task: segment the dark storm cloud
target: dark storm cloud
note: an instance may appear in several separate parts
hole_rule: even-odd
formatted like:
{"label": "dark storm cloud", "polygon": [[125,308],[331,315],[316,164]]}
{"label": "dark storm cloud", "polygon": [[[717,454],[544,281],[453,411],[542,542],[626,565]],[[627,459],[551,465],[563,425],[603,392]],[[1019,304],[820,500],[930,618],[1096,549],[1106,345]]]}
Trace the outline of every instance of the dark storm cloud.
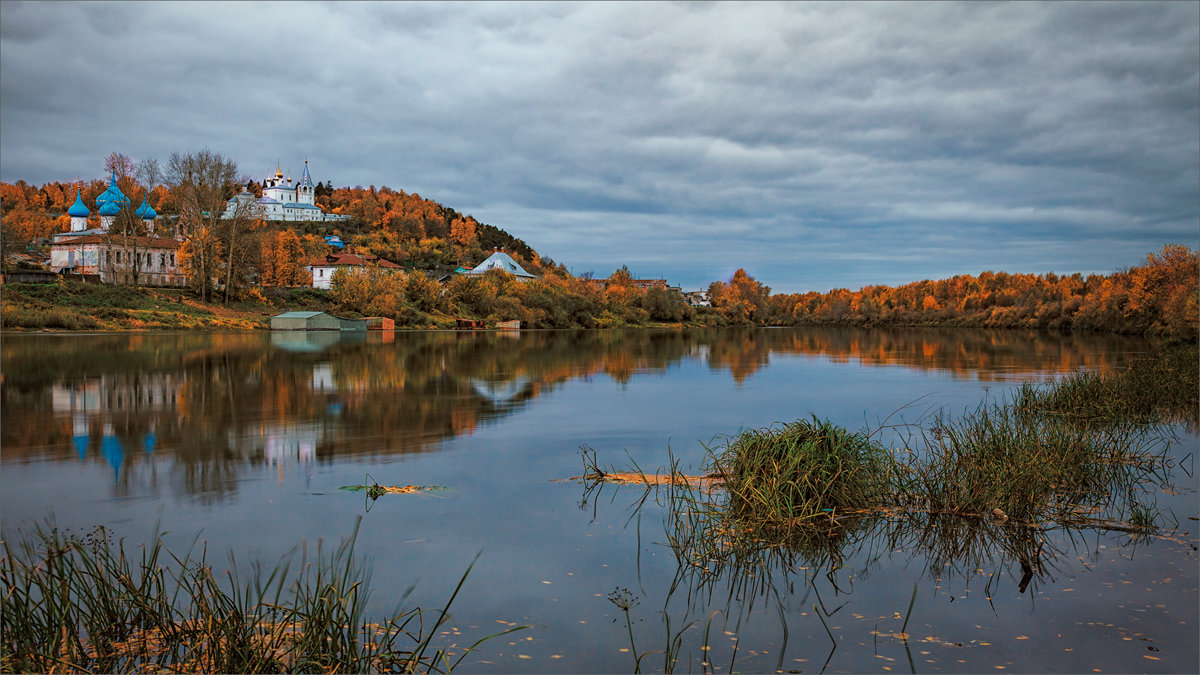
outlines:
{"label": "dark storm cloud", "polygon": [[318,180],[414,190],[506,229],[576,270],[606,274],[621,264],[695,287],[744,266],[778,291],[860,286],[999,269],[1011,271],[1104,272],[1132,264],[1164,243],[1196,244],[1200,138],[1200,11],[1195,3],[811,4],[554,4],[4,3],[0,64],[0,172],[4,180],[44,181],[96,176],[106,154],[118,150],[138,158],[208,147],[234,157],[245,172],[261,176],[276,165],[297,173],[306,155]]}

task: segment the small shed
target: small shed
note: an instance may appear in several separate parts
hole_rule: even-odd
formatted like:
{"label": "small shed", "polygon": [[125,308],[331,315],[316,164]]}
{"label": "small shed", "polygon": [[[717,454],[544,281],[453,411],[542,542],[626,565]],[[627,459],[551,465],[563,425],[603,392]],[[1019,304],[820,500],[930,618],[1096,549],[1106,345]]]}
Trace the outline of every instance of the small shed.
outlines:
{"label": "small shed", "polygon": [[271,318],[271,330],[341,330],[340,319],[323,312],[315,311],[294,311],[280,314]]}
{"label": "small shed", "polygon": [[394,321],[393,319],[385,317],[369,317],[365,318],[367,330],[391,331],[395,330]]}
{"label": "small shed", "polygon": [[457,318],[456,321],[456,329],[461,330],[475,330],[484,328],[484,322],[481,320]]}
{"label": "small shed", "polygon": [[272,330],[322,330],[345,331],[366,331],[366,321],[360,320],[342,319],[323,312],[315,311],[293,311],[274,316],[270,321]]}
{"label": "small shed", "polygon": [[364,319],[348,319],[342,318],[337,320],[340,322],[340,328],[342,332],[361,332],[365,333],[367,330],[367,321]]}

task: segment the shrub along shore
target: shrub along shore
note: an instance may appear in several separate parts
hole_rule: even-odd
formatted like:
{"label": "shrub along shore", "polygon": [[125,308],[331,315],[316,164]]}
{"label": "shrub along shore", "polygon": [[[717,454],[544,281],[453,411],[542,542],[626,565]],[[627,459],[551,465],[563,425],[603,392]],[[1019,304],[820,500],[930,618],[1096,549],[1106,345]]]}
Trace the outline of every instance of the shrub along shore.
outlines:
{"label": "shrub along shore", "polygon": [[711,307],[692,307],[681,294],[657,287],[642,288],[624,267],[602,282],[573,277],[560,267],[547,269],[543,277],[523,283],[497,270],[478,276],[457,275],[442,284],[420,271],[337,270],[329,291],[310,288],[249,287],[225,303],[204,302],[198,290],[88,285],[65,279],[46,284],[7,283],[0,294],[4,329],[93,331],[268,328],[270,316],[286,311],[320,310],[348,317],[381,316],[393,319],[398,328],[426,329],[454,327],[456,319],[474,319],[489,325],[518,319],[526,328],[605,328],[635,326],[797,326],[801,325],[926,326],[1074,330],[1163,336],[1196,341],[1199,322],[1200,257],[1187,247],[1171,245],[1147,257],[1143,265],[1104,276],[1011,274],[987,272],[937,281],[920,281],[898,287],[869,286],[854,292],[839,288],[825,293],[777,294],[740,269],[726,282],[713,282],[707,291]]}

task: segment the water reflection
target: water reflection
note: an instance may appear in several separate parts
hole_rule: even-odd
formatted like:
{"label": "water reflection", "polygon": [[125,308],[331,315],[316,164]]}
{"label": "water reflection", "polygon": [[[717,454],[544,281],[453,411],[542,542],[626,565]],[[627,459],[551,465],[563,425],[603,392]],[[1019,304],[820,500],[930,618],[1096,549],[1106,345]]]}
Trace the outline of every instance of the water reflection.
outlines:
{"label": "water reflection", "polygon": [[[312,353],[319,352],[338,344],[347,343],[363,342],[367,341],[367,333],[354,331],[271,331],[271,345],[292,352]],[[394,338],[394,332],[388,335]]]}
{"label": "water reflection", "polygon": [[[1096,497],[1104,508],[1075,523],[1070,520],[1028,523],[910,509],[888,509],[787,529],[773,529],[735,520],[723,511],[721,491],[697,490],[680,483],[638,488],[585,479],[582,506],[617,508],[625,502],[638,514],[652,504],[664,509],[665,542],[674,556],[676,569],[660,609],[651,608],[633,620],[657,623],[630,635],[632,654],[666,646],[665,672],[734,670],[791,672],[788,663],[805,662],[807,673],[828,668],[857,672],[874,667],[880,651],[903,651],[915,673],[914,652],[926,663],[977,672],[996,665],[976,653],[958,651],[965,643],[928,607],[958,602],[958,611],[972,595],[987,601],[986,615],[1030,616],[1044,596],[1043,589],[1067,578],[1078,585],[1090,583],[1076,575],[1081,571],[1104,577],[1105,549],[1116,550],[1121,558],[1132,559],[1138,550],[1177,541],[1174,514],[1155,509],[1158,490],[1172,490],[1175,459],[1155,466],[1133,466],[1109,486],[1113,493]],[[1129,527],[1109,516],[1139,510],[1154,511],[1156,527]],[[920,573],[902,589],[888,586],[889,576],[914,567]],[[602,494],[607,490],[632,492],[632,501]],[[1146,605],[1169,600],[1146,589]],[[775,631],[763,629],[763,621],[779,624]],[[1111,588],[1111,580],[1089,582]],[[639,530],[638,541],[654,536]]]}
{"label": "water reflection", "polygon": [[[639,655],[670,646],[697,671],[704,658],[721,670],[818,670],[867,671],[908,668],[904,646],[891,635],[902,630],[915,579],[920,586],[908,631],[917,667],[951,671],[1079,669],[1087,663],[1046,658],[1066,646],[1124,670],[1137,670],[1141,653],[1105,661],[1122,637],[1087,638],[1082,620],[1152,630],[1159,643],[1187,647],[1172,667],[1195,671],[1194,626],[1160,614],[1134,625],[1144,608],[1195,608],[1194,547],[1163,556],[1160,539],[1135,564],[1103,565],[1129,550],[1126,533],[1019,530],[990,520],[967,533],[963,523],[916,514],[876,514],[755,551],[746,541],[744,560],[682,565],[663,543],[666,508],[653,500],[634,517],[611,499],[596,499],[592,523],[563,506],[579,497],[574,485],[552,481],[577,468],[572,449],[585,442],[647,465],[694,438],[813,412],[855,422],[863,410],[882,417],[890,405],[933,390],[956,408],[978,404],[982,381],[1051,377],[1072,368],[1110,369],[1155,345],[1107,337],[971,331],[759,330],[373,334],[351,341],[245,334],[6,336],[0,345],[0,438],[5,472],[4,526],[18,528],[52,511],[66,527],[116,526],[133,538],[160,518],[186,544],[201,527],[214,546],[268,561],[301,542],[340,538],[367,498],[336,487],[361,483],[442,485],[451,489],[437,497],[389,496],[374,504],[361,542],[386,590],[377,597],[381,613],[420,575],[423,606],[445,602],[473,554],[487,550],[455,608],[463,629],[502,620],[537,625],[522,662],[507,642],[486,645],[478,671],[632,671],[626,632],[604,595],[618,585],[640,597],[632,623]],[[1016,634],[1033,635],[1016,664],[985,660],[996,650],[962,650],[921,641],[934,636],[956,643]],[[644,669],[666,669],[660,652],[642,662]],[[1128,580],[1162,579],[1153,594]]]}
{"label": "water reflection", "polygon": [[117,495],[128,493],[128,470],[152,457],[169,457],[178,466],[184,491],[218,499],[235,486],[239,466],[262,464],[283,467],[345,456],[428,452],[449,438],[470,433],[487,420],[512,414],[568,380],[603,375],[623,384],[640,374],[659,372],[688,359],[698,361],[742,384],[776,358],[800,356],[944,371],[963,378],[1011,379],[1030,372],[1052,372],[1083,368],[1105,370],[1119,364],[1134,343],[1111,337],[970,331],[874,330],[823,328],[704,331],[528,331],[516,334],[442,332],[343,334],[335,332],[64,336],[6,335],[2,347],[2,440],[4,462],[40,459],[102,461],[111,466]]}

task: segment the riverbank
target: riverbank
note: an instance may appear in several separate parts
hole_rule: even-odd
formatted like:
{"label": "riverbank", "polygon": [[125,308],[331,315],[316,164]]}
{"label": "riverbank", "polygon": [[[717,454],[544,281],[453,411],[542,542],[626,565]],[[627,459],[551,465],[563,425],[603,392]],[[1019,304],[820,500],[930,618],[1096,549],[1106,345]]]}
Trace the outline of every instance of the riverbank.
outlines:
{"label": "riverbank", "polygon": [[[326,290],[305,288],[264,288],[252,298],[227,303],[204,302],[189,290],[101,285],[62,280],[51,284],[25,283],[6,283],[0,292],[2,328],[6,331],[87,331],[110,332],[188,330],[269,330],[271,317],[286,311],[322,311],[349,318],[362,318],[362,314],[341,308]],[[419,313],[397,329],[450,329],[456,326],[456,316],[435,311]],[[648,321],[634,323],[622,322],[618,326],[663,327],[705,326],[703,321],[668,323]]]}
{"label": "riverbank", "polygon": [[[349,318],[360,318],[366,315],[344,307],[330,291],[308,288],[259,288],[248,298],[227,303],[201,301],[191,290],[89,284],[63,279],[53,283],[8,283],[0,287],[1,317],[3,331],[63,331],[116,332],[190,330],[269,330],[271,316],[288,311],[322,311]],[[1071,328],[1018,320],[1008,323],[985,322],[972,317],[947,314],[867,319],[851,314],[838,320],[805,316],[781,323],[778,318],[753,321],[744,318],[732,319],[722,310],[711,308],[690,308],[674,321],[655,320],[639,308],[620,316],[597,305],[598,315],[586,315],[570,324],[576,327],[635,327],[662,328],[750,326],[840,326],[859,328],[952,328],[1009,329],[1070,332]],[[457,318],[486,318],[450,302],[448,307],[425,311],[406,307],[403,320],[396,320],[396,329],[454,329]],[[533,312],[534,317],[547,314],[542,320],[524,320],[524,328],[556,328],[564,326],[547,312]],[[1103,329],[1092,327],[1084,332],[1141,334],[1132,324],[1122,329]],[[531,314],[520,303],[510,303],[520,315]]]}
{"label": "riverbank", "polygon": [[[9,283],[4,285],[1,296],[3,329],[8,330],[97,331],[112,332],[151,330],[201,330],[260,329],[268,327],[270,317],[284,310],[274,310],[273,305],[256,302],[236,302],[225,305],[200,302],[188,290],[135,288],[62,281],[50,284]],[[328,309],[330,304],[298,291],[292,294],[290,309]]]}

